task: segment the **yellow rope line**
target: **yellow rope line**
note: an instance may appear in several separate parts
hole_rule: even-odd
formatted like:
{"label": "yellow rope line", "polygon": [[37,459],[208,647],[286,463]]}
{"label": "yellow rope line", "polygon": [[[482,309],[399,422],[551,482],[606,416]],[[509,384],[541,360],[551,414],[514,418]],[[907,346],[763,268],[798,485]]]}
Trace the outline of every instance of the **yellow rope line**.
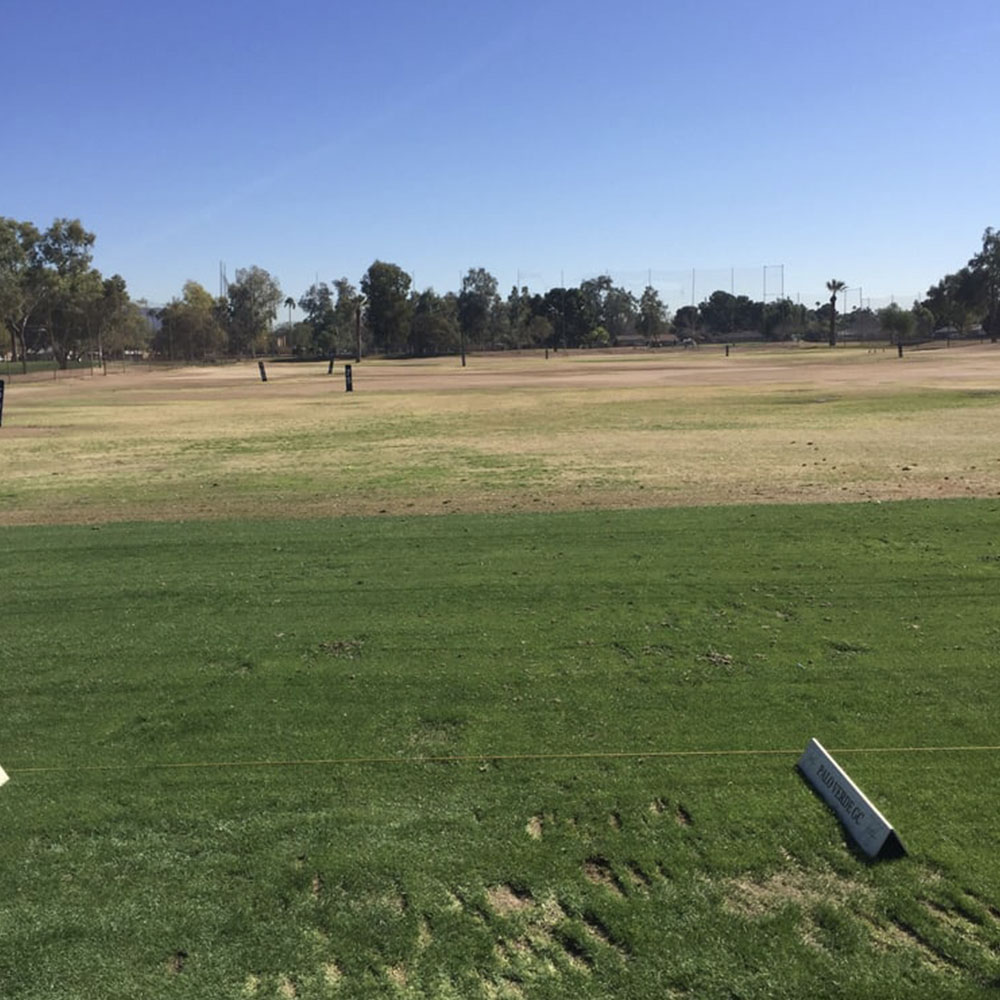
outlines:
{"label": "yellow rope line", "polygon": [[[137,771],[151,769],[187,769],[244,768],[395,764],[451,763],[474,762],[627,759],[657,759],[701,757],[766,756],[800,756],[802,751],[786,749],[698,749],[665,751],[615,751],[451,755],[388,757],[342,757],[310,759],[185,762],[152,763],[148,764],[64,765],[36,767],[8,768],[9,775],[76,771]],[[1000,751],[1000,746],[969,745],[965,746],[919,746],[834,748],[829,750],[830,754],[989,752]]]}

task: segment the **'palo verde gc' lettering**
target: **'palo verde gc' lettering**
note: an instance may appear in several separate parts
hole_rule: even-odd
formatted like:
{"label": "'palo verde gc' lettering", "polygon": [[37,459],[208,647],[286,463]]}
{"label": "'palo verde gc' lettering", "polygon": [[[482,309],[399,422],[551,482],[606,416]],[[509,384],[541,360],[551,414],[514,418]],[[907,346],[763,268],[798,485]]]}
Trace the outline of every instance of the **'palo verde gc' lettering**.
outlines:
{"label": "'palo verde gc' lettering", "polygon": [[807,780],[836,814],[852,838],[869,857],[889,858],[903,856],[906,851],[892,827],[881,813],[856,785],[817,740],[811,739],[798,763],[799,769]]}

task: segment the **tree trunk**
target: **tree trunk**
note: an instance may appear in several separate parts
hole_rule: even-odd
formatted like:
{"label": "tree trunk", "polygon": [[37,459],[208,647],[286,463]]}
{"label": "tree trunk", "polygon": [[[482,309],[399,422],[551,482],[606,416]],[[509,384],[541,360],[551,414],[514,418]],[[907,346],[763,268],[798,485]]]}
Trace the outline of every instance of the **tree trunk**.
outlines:
{"label": "tree trunk", "polygon": [[835,347],[837,342],[836,335],[836,295],[832,295],[830,302],[831,306],[830,327],[828,343],[830,347]]}
{"label": "tree trunk", "polygon": [[18,330],[18,337],[20,344],[20,349],[22,369],[22,374],[27,374],[27,364],[26,343],[25,328],[27,320],[25,320],[20,326]]}

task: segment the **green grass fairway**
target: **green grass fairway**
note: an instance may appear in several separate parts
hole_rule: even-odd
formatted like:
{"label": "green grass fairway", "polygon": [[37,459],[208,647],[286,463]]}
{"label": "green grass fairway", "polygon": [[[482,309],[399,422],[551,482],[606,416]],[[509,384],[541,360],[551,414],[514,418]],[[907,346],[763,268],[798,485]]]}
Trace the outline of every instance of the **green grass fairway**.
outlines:
{"label": "green grass fairway", "polygon": [[[0,995],[6,1000],[145,998],[479,997],[483,998],[984,997],[1000,989],[1000,859],[997,849],[997,704],[1000,693],[1000,499],[881,504],[731,507],[522,515],[9,527],[0,531],[3,578],[1,763],[12,778],[0,791]],[[823,741],[898,829],[911,854],[898,862],[870,864],[853,854],[837,821],[795,772],[795,760],[812,735]]]}

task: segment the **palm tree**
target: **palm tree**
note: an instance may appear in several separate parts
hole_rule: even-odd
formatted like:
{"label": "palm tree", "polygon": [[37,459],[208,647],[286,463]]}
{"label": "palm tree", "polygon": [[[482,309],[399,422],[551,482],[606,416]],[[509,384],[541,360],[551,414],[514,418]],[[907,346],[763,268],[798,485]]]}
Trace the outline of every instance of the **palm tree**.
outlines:
{"label": "palm tree", "polygon": [[846,283],[837,279],[831,279],[826,284],[827,290],[831,292],[830,305],[831,305],[829,338],[828,342],[830,347],[836,347],[836,302],[838,293],[846,289]]}
{"label": "palm tree", "polygon": [[292,320],[291,316],[292,310],[295,306],[295,301],[293,297],[287,296],[283,304],[288,310],[288,324],[286,338],[286,348],[292,348]]}

